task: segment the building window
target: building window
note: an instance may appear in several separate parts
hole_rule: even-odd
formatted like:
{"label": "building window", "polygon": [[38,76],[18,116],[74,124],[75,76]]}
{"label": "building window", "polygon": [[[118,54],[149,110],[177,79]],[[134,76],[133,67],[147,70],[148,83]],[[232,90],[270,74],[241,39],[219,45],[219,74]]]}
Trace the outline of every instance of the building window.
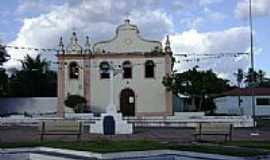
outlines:
{"label": "building window", "polygon": [[145,62],[145,78],[154,78],[154,69],[155,65],[153,61],[151,60],[149,60]]}
{"label": "building window", "polygon": [[270,98],[257,98],[256,101],[256,105],[270,105]]}
{"label": "building window", "polygon": [[123,78],[127,78],[125,79],[129,78],[132,78],[132,66],[130,61],[125,61],[122,66],[123,66]]}
{"label": "building window", "polygon": [[109,79],[110,77],[110,75],[109,71],[110,67],[109,63],[105,61],[104,61],[102,62],[101,62],[99,66],[100,70],[100,75],[101,79]]}
{"label": "building window", "polygon": [[70,79],[78,79],[79,77],[79,67],[77,63],[75,62],[71,62],[69,66],[69,75]]}

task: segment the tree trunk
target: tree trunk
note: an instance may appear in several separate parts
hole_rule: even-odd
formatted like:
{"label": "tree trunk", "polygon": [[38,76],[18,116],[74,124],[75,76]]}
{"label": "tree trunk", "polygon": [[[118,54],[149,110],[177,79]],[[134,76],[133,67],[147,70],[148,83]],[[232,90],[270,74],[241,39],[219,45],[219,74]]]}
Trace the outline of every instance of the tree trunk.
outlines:
{"label": "tree trunk", "polygon": [[200,98],[198,111],[201,111],[202,107],[203,99],[203,94]]}
{"label": "tree trunk", "polygon": [[198,110],[196,109],[195,96],[191,96],[191,101],[192,111]]}

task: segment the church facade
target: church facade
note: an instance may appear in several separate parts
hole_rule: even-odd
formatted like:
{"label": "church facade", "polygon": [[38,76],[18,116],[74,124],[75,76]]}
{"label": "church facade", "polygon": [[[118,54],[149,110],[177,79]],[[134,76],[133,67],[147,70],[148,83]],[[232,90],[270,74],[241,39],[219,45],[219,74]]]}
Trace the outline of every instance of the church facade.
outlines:
{"label": "church facade", "polygon": [[172,93],[165,88],[162,83],[163,77],[167,74],[171,74],[172,70],[172,54],[168,37],[164,48],[160,41],[152,41],[141,38],[137,26],[130,24],[130,20],[125,20],[124,24],[120,25],[116,28],[116,35],[112,39],[96,43],[91,45],[87,36],[86,42],[83,48],[79,43],[75,32],[71,38],[70,43],[65,49],[61,38],[59,44],[60,48],[57,55],[59,64],[58,71],[58,107],[57,111],[59,116],[64,117],[64,102],[68,95],[80,95],[86,98],[88,110],[95,113],[104,113],[109,102],[110,91],[110,75],[108,71],[110,64],[120,71],[113,78],[113,91],[114,95],[113,99],[118,111],[124,116],[165,116],[172,115]]}

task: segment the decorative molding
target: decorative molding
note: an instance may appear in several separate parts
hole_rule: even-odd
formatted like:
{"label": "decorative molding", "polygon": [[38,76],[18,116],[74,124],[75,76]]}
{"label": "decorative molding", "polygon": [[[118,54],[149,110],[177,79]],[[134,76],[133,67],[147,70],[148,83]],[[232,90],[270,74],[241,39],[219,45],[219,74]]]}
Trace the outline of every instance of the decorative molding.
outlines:
{"label": "decorative molding", "polygon": [[[84,87],[84,97],[86,98],[87,102],[87,106],[90,108],[88,108],[90,111],[91,107],[90,109],[91,103],[91,87],[90,89],[91,85],[91,71],[90,67],[85,67],[84,70],[83,70],[84,72],[83,77],[84,75],[83,79]],[[84,65],[85,66],[91,65],[90,59],[87,59],[83,61]]]}
{"label": "decorative molding", "polygon": [[[169,112],[171,116],[173,114],[172,107],[172,91],[167,91],[164,86],[165,98],[165,105],[166,111],[168,114]],[[167,55],[166,54],[165,61],[165,75],[167,74],[171,74],[172,70],[171,72],[171,56]]]}
{"label": "decorative molding", "polygon": [[57,110],[57,116],[60,117],[64,118],[65,111],[64,108],[65,89],[65,66],[64,61],[63,59],[59,59],[58,73],[57,76],[57,95],[58,99]]}
{"label": "decorative molding", "polygon": [[136,117],[153,116],[162,116],[167,117],[165,116],[170,116],[173,114],[169,112],[137,112],[136,115]]}

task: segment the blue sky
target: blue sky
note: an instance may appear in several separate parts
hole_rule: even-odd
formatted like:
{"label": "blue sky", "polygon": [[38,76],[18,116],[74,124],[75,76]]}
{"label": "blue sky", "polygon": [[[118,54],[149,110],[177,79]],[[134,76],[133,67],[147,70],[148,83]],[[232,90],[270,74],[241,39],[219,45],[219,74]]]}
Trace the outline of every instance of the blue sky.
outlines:
{"label": "blue sky", "polygon": [[[115,27],[123,22],[123,20],[128,16],[132,23],[136,24],[139,28],[143,37],[164,41],[164,37],[169,34],[171,38],[172,48],[175,53],[197,53],[244,52],[249,51],[249,32],[247,14],[248,16],[248,0],[139,0],[89,0],[85,1],[81,0],[12,0],[8,1],[0,1],[0,40],[7,44],[26,46],[56,48],[59,37],[63,35],[65,46],[68,42],[72,31],[75,27],[82,45],[84,44],[84,36],[89,35],[93,43],[100,40],[111,38],[114,34]],[[270,76],[270,64],[269,66],[270,52],[269,39],[270,31],[267,26],[270,26],[270,0],[253,0],[253,6],[255,37],[255,51],[256,49],[255,65],[257,69],[263,69]],[[227,58],[207,60],[189,63],[185,62],[179,64],[175,67],[180,71],[187,69],[195,65],[199,65],[203,69],[212,69],[217,72],[221,76],[227,78],[232,78],[233,73],[239,68],[247,69],[249,62],[249,57],[242,57],[238,58]],[[32,52],[8,50],[13,59],[6,64],[7,67],[11,67],[18,66],[16,59],[21,59],[27,54],[36,54]],[[52,53],[43,56],[53,61],[56,60]]]}

